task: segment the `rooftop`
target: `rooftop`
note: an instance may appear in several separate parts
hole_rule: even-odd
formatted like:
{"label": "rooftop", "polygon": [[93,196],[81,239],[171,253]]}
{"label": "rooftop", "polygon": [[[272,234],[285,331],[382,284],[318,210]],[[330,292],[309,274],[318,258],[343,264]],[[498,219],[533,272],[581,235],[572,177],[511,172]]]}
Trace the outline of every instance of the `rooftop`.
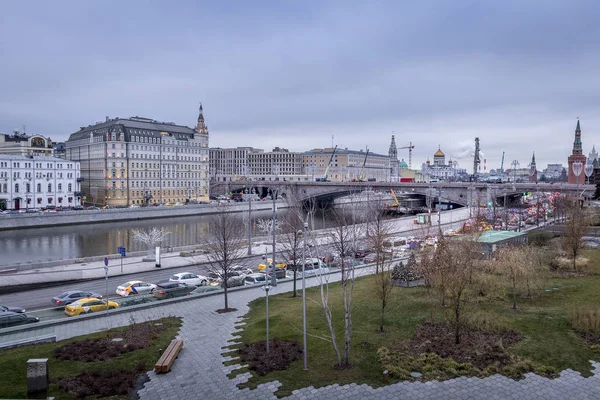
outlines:
{"label": "rooftop", "polygon": [[526,235],[526,232],[501,231],[490,230],[484,232],[478,240],[478,242],[483,243],[497,243],[509,239]]}

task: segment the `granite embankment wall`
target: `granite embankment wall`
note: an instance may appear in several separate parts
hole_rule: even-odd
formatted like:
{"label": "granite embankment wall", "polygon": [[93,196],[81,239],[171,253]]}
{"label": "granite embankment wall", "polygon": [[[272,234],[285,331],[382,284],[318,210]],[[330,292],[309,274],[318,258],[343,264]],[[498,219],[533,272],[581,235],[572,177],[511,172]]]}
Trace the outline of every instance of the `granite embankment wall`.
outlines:
{"label": "granite embankment wall", "polygon": [[[114,222],[191,216],[198,215],[208,215],[220,212],[243,212],[248,210],[248,203],[231,203],[224,205],[215,205],[205,204],[170,207],[126,208],[118,209],[70,211],[51,213],[31,213],[0,215],[0,230],[8,230],[34,228],[70,225]],[[272,210],[272,202],[252,202],[252,211]],[[288,204],[279,201],[277,208],[286,208]]]}

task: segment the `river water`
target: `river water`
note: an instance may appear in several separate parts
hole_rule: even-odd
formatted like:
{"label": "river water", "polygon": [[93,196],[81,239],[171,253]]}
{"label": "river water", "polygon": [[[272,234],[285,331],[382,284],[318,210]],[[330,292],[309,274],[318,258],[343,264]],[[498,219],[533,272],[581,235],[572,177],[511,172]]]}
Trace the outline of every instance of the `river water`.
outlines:
{"label": "river water", "polygon": [[[171,232],[161,246],[174,247],[192,245],[200,243],[202,234],[208,227],[210,216],[189,216],[161,219],[67,226],[7,231],[0,231],[0,266],[9,266],[18,263],[37,262],[116,254],[118,246],[125,246],[128,252],[146,250],[145,245],[134,240],[132,230],[154,227],[161,228]],[[264,235],[257,220],[270,219],[272,211],[253,211],[252,216],[253,235]],[[314,219],[314,229],[319,229],[331,226],[332,222],[327,216],[317,213]],[[240,221],[240,229],[247,230],[244,219],[247,213],[240,213],[235,215]],[[278,218],[285,217],[286,211],[282,209],[278,214]]]}

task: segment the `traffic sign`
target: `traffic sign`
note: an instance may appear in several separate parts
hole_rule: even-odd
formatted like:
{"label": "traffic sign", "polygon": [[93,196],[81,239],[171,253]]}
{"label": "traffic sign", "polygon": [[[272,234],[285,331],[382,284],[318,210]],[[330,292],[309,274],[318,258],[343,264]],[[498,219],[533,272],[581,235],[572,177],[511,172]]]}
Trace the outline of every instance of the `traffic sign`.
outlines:
{"label": "traffic sign", "polygon": [[126,248],[123,246],[119,246],[118,249],[118,253],[123,257],[127,256],[126,255]]}
{"label": "traffic sign", "polygon": [[108,266],[109,262],[108,258],[106,257],[105,256],[104,261],[105,266]]}

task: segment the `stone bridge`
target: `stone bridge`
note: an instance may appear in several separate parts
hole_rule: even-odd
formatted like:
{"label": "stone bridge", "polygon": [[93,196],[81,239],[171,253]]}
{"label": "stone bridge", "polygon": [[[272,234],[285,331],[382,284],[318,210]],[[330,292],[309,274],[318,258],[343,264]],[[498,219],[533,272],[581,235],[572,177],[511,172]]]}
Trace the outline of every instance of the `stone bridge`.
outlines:
{"label": "stone bridge", "polygon": [[249,181],[211,182],[211,194],[215,195],[249,190],[264,195],[275,188],[282,196],[299,201],[315,200],[322,202],[330,201],[335,198],[371,189],[380,192],[389,192],[391,188],[399,197],[408,195],[413,197],[422,196],[431,196],[437,198],[441,198],[442,202],[448,202],[468,206],[470,200],[472,204],[484,204],[488,202],[497,200],[497,204],[503,204],[503,198],[506,194],[508,200],[515,198],[526,192],[555,192],[578,195],[586,197],[592,197],[595,190],[595,185],[580,185],[561,183],[511,183],[495,184],[464,182],[411,183],[403,182],[299,182],[277,181]]}

